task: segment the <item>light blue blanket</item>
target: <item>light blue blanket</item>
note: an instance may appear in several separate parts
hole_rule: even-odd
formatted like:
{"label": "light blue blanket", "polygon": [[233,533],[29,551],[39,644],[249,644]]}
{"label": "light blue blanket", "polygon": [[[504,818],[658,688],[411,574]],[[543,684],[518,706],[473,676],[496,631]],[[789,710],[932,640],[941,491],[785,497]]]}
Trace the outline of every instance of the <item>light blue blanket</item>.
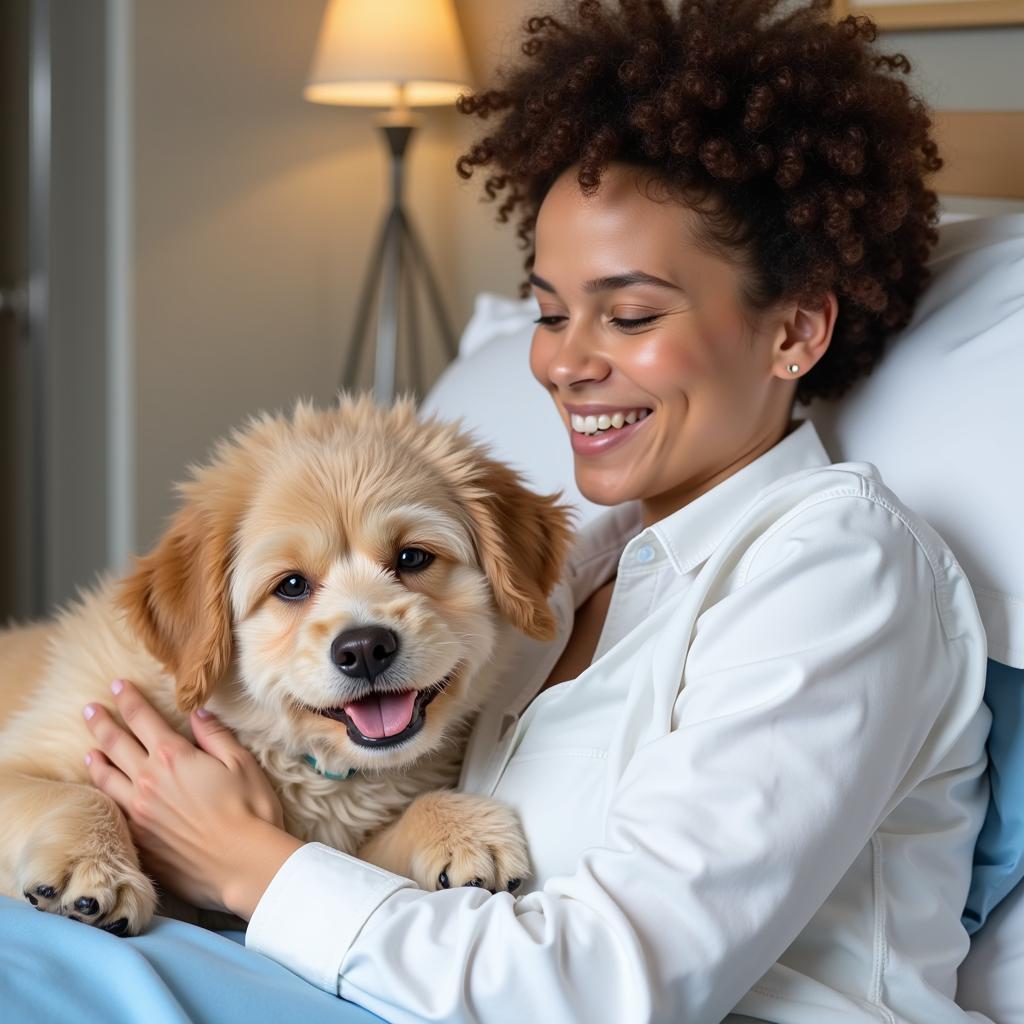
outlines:
{"label": "light blue blanket", "polygon": [[121,939],[91,927],[33,909],[28,904],[0,896],[0,1020],[5,1024],[268,1024],[297,1021],[303,1024],[379,1024],[380,1017],[321,991],[269,959],[244,948],[241,933],[217,933],[157,916],[144,936]]}
{"label": "light blue blanket", "polygon": [[[0,1024],[54,1024],[95,1022],[124,1024],[266,1024],[296,1021],[306,1024],[373,1024],[381,1019],[359,1007],[322,992],[274,962],[243,947],[241,933],[215,933],[158,916],[145,935],[130,939],[118,938],[88,926],[34,910],[26,903],[0,897]],[[1024,878],[1024,671],[990,661],[986,699],[994,715],[989,743],[992,799],[976,852],[974,881],[964,918],[968,931],[975,932],[995,905]]]}
{"label": "light blue blanket", "polygon": [[992,714],[992,726],[988,740],[990,799],[987,815],[976,845],[972,881],[963,920],[969,934],[974,934],[984,923],[990,913],[1015,887],[1024,883],[1024,670],[989,660],[985,696],[985,700]]}

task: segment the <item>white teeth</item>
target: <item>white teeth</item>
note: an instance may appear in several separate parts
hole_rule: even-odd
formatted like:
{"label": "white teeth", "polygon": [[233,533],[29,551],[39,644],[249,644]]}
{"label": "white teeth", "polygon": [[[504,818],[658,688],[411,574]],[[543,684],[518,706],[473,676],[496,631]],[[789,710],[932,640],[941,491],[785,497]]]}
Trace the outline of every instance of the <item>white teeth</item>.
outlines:
{"label": "white teeth", "polygon": [[577,414],[570,414],[571,429],[575,432],[590,435],[612,428],[618,429],[626,425],[630,425],[645,418],[650,414],[650,410],[644,409],[640,410],[634,409],[627,412],[618,411],[611,415],[607,414],[584,416]]}

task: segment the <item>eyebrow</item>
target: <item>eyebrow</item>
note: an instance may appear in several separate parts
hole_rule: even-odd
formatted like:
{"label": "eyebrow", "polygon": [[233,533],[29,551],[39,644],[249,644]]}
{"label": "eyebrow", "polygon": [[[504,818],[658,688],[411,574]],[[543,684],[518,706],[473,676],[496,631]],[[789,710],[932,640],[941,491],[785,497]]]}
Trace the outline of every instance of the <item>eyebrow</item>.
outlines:
{"label": "eyebrow", "polygon": [[[586,293],[594,293],[619,289],[638,284],[645,284],[680,291],[678,286],[643,271],[636,270],[625,273],[598,278],[585,282],[583,288]],[[529,276],[529,282],[539,289],[555,294],[556,290],[553,285],[532,272]]]}

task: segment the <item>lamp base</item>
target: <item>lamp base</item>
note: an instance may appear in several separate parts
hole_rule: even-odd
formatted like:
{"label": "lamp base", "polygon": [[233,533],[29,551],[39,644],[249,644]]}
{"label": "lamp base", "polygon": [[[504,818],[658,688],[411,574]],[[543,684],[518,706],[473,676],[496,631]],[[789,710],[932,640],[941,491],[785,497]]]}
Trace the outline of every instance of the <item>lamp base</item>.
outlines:
{"label": "lamp base", "polygon": [[358,303],[356,320],[340,382],[342,387],[352,387],[368,340],[367,329],[374,296],[379,291],[379,305],[375,357],[374,393],[377,403],[386,404],[394,399],[399,339],[400,292],[405,284],[409,332],[409,356],[412,388],[419,394],[424,388],[417,314],[417,278],[423,282],[440,337],[450,359],[457,354],[457,343],[443,304],[441,294],[422,245],[402,202],[404,155],[418,121],[408,109],[399,107],[378,117],[377,122],[385,138],[391,157],[392,194],[390,207],[384,218]]}

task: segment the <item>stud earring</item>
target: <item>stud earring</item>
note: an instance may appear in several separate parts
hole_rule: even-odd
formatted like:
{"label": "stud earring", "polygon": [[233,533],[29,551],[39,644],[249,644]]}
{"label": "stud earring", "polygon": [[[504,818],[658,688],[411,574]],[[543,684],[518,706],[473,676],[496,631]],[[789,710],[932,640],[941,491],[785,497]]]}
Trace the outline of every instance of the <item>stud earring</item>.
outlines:
{"label": "stud earring", "polygon": [[788,365],[787,369],[792,373],[797,373],[800,368],[798,364],[793,363]]}

